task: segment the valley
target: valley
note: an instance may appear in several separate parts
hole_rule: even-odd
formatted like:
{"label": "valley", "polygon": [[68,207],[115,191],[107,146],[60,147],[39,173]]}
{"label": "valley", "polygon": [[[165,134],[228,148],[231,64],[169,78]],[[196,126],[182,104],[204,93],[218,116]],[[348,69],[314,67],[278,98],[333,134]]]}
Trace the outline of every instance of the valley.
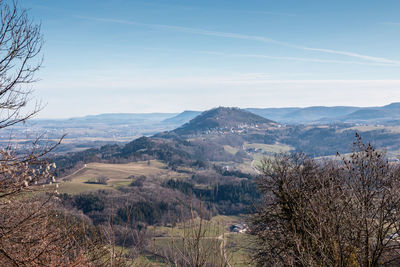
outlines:
{"label": "valley", "polygon": [[[100,190],[109,190],[115,192],[132,186],[139,187],[143,191],[162,192],[162,184],[172,179],[182,181],[188,180],[195,170],[191,168],[180,168],[174,171],[168,168],[166,164],[158,160],[149,160],[122,164],[96,163],[89,163],[72,173],[58,180],[58,191],[62,194],[75,195],[75,196],[92,194]],[[202,222],[205,232],[202,242],[204,247],[212,249],[214,254],[213,259],[218,259],[221,249],[229,260],[231,266],[249,266],[247,262],[247,258],[251,237],[247,235],[233,232],[229,229],[233,225],[243,223],[246,217],[240,216],[222,216],[217,214]],[[145,249],[149,253],[145,253],[136,261],[142,264],[152,264],[156,263],[163,267],[163,256],[178,243],[178,248],[181,249],[182,244],[179,243],[182,237],[189,234],[188,229],[182,222],[174,225],[169,223],[151,225],[147,228],[147,232],[151,233],[152,237]],[[188,218],[188,221],[196,225],[200,223],[198,218],[194,219]],[[124,250],[128,253],[129,247]],[[202,187],[199,183],[198,186]]]}
{"label": "valley", "polygon": [[[204,226],[207,230],[203,232],[202,247],[226,248],[226,255],[230,254],[232,266],[248,266],[245,258],[251,245],[250,235],[231,232],[230,226],[247,222],[247,214],[251,213],[260,198],[255,182],[263,159],[271,158],[280,153],[305,152],[318,159],[331,158],[338,152],[345,154],[352,151],[351,145],[357,132],[366,140],[376,144],[378,148],[387,150],[388,157],[393,161],[398,159],[400,148],[400,127],[390,125],[326,124],[288,125],[269,120],[245,110],[219,107],[202,113],[195,118],[179,127],[168,131],[162,131],[151,136],[138,138],[128,142],[112,143],[75,152],[57,153],[53,159],[57,164],[56,175],[56,185],[65,206],[82,213],[96,225],[105,225],[110,218],[122,230],[125,226],[147,236],[140,260],[144,262],[162,264],[164,255],[170,255],[173,245],[178,250],[183,247],[176,240],[189,233],[183,223],[192,223],[191,229],[199,228],[198,216],[202,214]],[[116,240],[119,246],[126,247],[123,240]]]}

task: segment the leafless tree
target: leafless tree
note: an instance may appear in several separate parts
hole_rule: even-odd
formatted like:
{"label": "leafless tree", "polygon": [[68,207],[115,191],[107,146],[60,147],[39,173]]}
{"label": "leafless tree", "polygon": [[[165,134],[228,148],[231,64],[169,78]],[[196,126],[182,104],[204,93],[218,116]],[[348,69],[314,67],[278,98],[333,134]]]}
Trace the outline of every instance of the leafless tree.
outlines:
{"label": "leafless tree", "polygon": [[72,216],[62,210],[62,207],[50,196],[40,195],[36,197],[32,196],[19,196],[23,199],[14,199],[1,207],[0,224],[0,260],[1,266],[101,266],[105,266],[106,260],[103,256],[105,251],[100,233],[97,229],[87,223],[83,219],[76,216]]}
{"label": "leafless tree", "polygon": [[40,56],[43,40],[40,30],[40,25],[32,21],[29,17],[26,10],[19,8],[18,3],[14,2],[8,5],[8,1],[0,0],[0,97],[0,129],[25,121],[37,113],[40,109],[40,105],[36,104],[33,108],[28,111],[24,110],[27,104],[32,91],[29,85],[37,80],[35,75],[40,68],[43,60]]}
{"label": "leafless tree", "polygon": [[384,153],[377,151],[370,145],[364,145],[358,135],[355,144],[356,150],[349,156],[340,157],[339,161],[331,160],[321,163],[302,154],[281,155],[274,159],[264,161],[262,169],[263,174],[259,181],[259,187],[264,196],[264,201],[252,218],[251,232],[257,236],[258,250],[253,257],[259,266],[394,266],[400,264],[400,167],[387,161]]}
{"label": "leafless tree", "polygon": [[119,225],[115,223],[115,214],[114,207],[112,207],[107,224],[101,226],[101,231],[104,238],[104,242],[106,245],[106,249],[107,253],[104,257],[106,266],[117,267],[127,267],[150,266],[149,264],[138,260],[138,256],[142,255],[148,239],[146,229],[136,229],[132,227],[131,221],[133,209],[133,206],[126,203],[127,209],[127,220],[124,225]]}
{"label": "leafless tree", "polygon": [[[0,266],[100,266],[104,256],[101,243],[94,240],[101,240],[95,236],[100,232],[95,229],[89,229],[89,225],[83,220],[74,215],[67,214],[57,202],[57,185],[51,184],[55,182],[52,172],[56,165],[46,162],[42,157],[55,146],[39,146],[40,137],[33,142],[29,150],[22,151],[11,145],[0,148]],[[35,74],[40,68],[42,61],[40,54],[43,42],[40,26],[30,19],[25,9],[20,8],[17,2],[0,0],[0,130],[28,120],[40,110],[38,103],[26,108],[32,92],[30,84],[36,81]]]}
{"label": "leafless tree", "polygon": [[202,206],[200,201],[200,214],[196,214],[191,204],[189,208],[190,212],[188,217],[185,216],[183,209],[181,219],[182,223],[181,225],[182,229],[178,230],[176,236],[174,229],[171,230],[170,243],[169,245],[162,254],[163,254],[167,262],[174,266],[185,267],[230,267],[230,256],[227,255],[224,232],[224,228],[205,219],[202,210]]}

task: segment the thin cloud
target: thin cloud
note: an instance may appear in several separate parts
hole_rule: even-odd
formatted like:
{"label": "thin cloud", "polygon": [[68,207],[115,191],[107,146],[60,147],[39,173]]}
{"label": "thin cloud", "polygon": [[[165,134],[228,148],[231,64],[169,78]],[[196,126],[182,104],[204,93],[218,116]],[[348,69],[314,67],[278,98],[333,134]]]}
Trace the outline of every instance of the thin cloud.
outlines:
{"label": "thin cloud", "polygon": [[281,16],[286,16],[290,17],[299,16],[296,14],[288,13],[278,12],[262,11],[248,11],[245,13],[258,14],[272,15]]}
{"label": "thin cloud", "polygon": [[161,24],[153,24],[143,23],[132,21],[115,19],[103,18],[98,18],[82,16],[74,16],[78,18],[102,22],[106,22],[130,25],[142,26],[154,28],[170,30],[180,32],[195,34],[220,37],[236,39],[241,39],[257,41],[267,43],[271,43],[288,46],[292,46],[290,44],[278,41],[270,38],[259,36],[245,35],[241,34],[224,32],[214,31],[205,30],[201,29],[186,27]]}
{"label": "thin cloud", "polygon": [[381,24],[387,25],[400,26],[400,22],[382,22]]}
{"label": "thin cloud", "polygon": [[302,47],[302,49],[310,51],[320,52],[324,53],[341,55],[363,59],[369,61],[373,61],[379,63],[393,64],[397,65],[400,64],[400,61],[387,59],[385,58],[375,57],[361,54],[350,52],[337,50],[318,48]]}
{"label": "thin cloud", "polygon": [[221,56],[236,57],[260,58],[270,59],[283,60],[293,61],[306,62],[319,63],[342,64],[352,64],[361,65],[382,66],[400,66],[399,64],[377,63],[366,62],[356,61],[334,60],[324,59],[312,58],[290,57],[274,56],[255,54],[233,54],[225,53],[210,51],[199,51],[202,53],[213,55]]}
{"label": "thin cloud", "polygon": [[332,54],[356,58],[362,59],[367,61],[371,61],[377,63],[381,63],[389,65],[400,65],[400,61],[366,55],[352,52],[331,49],[310,47],[306,46],[302,46],[290,43],[278,41],[267,37],[254,35],[248,35],[228,32],[212,31],[188,27],[168,25],[162,24],[152,24],[136,22],[127,20],[123,20],[106,18],[100,18],[81,16],[74,16],[81,19],[83,19],[104,22],[116,23],[121,24],[142,26],[154,28],[163,29],[174,31],[194,34],[219,37],[226,38],[248,40],[274,44],[297,49],[303,50],[323,53],[328,54]]}

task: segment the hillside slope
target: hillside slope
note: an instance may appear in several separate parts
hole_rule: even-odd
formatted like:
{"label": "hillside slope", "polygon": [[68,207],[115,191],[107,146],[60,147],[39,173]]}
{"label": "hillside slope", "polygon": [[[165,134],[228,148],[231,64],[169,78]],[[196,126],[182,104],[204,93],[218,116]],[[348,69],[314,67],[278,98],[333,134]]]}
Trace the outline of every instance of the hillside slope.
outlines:
{"label": "hillside slope", "polygon": [[244,129],[250,127],[254,127],[269,126],[277,124],[270,120],[242,109],[236,108],[219,107],[204,112],[187,123],[180,127],[174,130],[173,132],[180,135],[186,135],[199,133],[203,133],[209,131],[213,131],[223,129]]}

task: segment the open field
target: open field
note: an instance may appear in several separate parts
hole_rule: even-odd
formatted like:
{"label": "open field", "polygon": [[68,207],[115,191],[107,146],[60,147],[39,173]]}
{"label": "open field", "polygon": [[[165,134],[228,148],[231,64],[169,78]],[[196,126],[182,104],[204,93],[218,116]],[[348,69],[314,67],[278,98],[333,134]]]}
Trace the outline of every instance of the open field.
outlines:
{"label": "open field", "polygon": [[256,172],[252,166],[253,164],[255,167],[256,163],[256,162],[252,160],[245,160],[243,163],[237,164],[235,166],[237,169],[244,173],[256,174]]}
{"label": "open field", "polygon": [[360,132],[364,132],[378,130],[384,130],[391,133],[400,133],[400,126],[396,126],[380,125],[358,125],[352,127],[341,129],[340,132],[346,131],[349,130],[355,130]]}
{"label": "open field", "polygon": [[239,150],[240,149],[227,145],[225,145],[223,146],[225,151],[231,154],[235,155]]}
{"label": "open field", "polygon": [[[210,221],[203,220],[204,225],[206,225],[205,232],[205,236],[209,237],[218,236],[224,232],[228,231],[231,224],[238,223],[243,219],[237,216],[229,216],[220,215],[212,217]],[[185,229],[186,224],[180,223],[174,227],[154,226],[149,226],[148,230],[152,232],[154,236],[159,237],[164,237],[179,236],[183,234]],[[194,221],[195,224],[199,224],[199,218],[196,218]]]}
{"label": "open field", "polygon": [[254,242],[254,237],[250,235],[246,234],[233,233],[229,233],[225,235],[226,241],[227,239],[226,246],[231,265],[236,267],[255,266],[255,265],[251,263],[251,260],[249,256],[255,247]]}
{"label": "open field", "polygon": [[[281,153],[288,152],[294,149],[294,148],[288,145],[279,143],[272,144],[254,143],[244,143],[243,148],[244,149],[252,149],[257,150],[261,153]],[[225,145],[223,146],[225,151],[231,154],[236,154],[239,150],[239,148],[230,146],[229,145]]]}
{"label": "open field", "polygon": [[249,149],[262,150],[259,152],[274,153],[281,153],[288,152],[294,149],[294,148],[288,145],[279,143],[272,144],[252,143],[246,143],[243,145],[245,149]]}
{"label": "open field", "polygon": [[[251,251],[253,246],[252,241],[252,235],[235,233],[229,231],[229,225],[240,222],[244,219],[237,216],[215,216],[209,221],[203,220],[202,228],[206,231],[205,235],[201,238],[200,245],[204,254],[200,254],[214,263],[224,261],[224,257],[221,253],[225,253],[225,257],[229,262],[229,266],[236,267],[249,266],[253,266],[248,256]],[[189,240],[193,240],[194,236],[189,234],[192,229],[196,230],[199,224],[199,218],[192,221],[195,226],[192,228],[188,227],[190,219],[186,224],[181,223],[173,227],[150,226],[148,230],[153,236],[147,245],[144,253],[132,261],[133,266],[170,266],[165,261],[164,257],[173,253],[179,253],[183,248],[183,236]],[[118,246],[114,247],[117,254],[125,255],[129,254],[130,249]],[[191,252],[190,247],[186,248]]]}
{"label": "open field", "polygon": [[[254,160],[245,160],[243,163],[239,164],[232,162],[226,162],[225,165],[229,166],[234,165],[234,167],[245,173],[257,173],[254,169],[261,165],[261,161],[265,158],[272,157],[273,154],[278,153],[285,153],[294,150],[294,148],[288,145],[279,143],[272,144],[252,143],[244,143],[242,148],[246,150],[250,149],[254,151],[247,152],[249,156],[251,156]],[[240,150],[239,148],[230,146],[225,144],[224,150],[229,153],[234,155]]]}
{"label": "open field", "polygon": [[[209,248],[214,262],[221,260],[220,255],[221,248],[225,250],[226,257],[231,265],[239,267],[244,266],[252,266],[248,257],[252,247],[252,240],[250,235],[230,232],[229,228],[231,224],[240,223],[243,219],[236,216],[215,216],[209,221],[203,221],[203,225],[205,233],[201,242],[204,248]],[[179,224],[174,227],[160,227],[162,226],[149,227],[149,231],[153,233],[153,238],[148,249],[156,254],[160,255],[172,249],[179,250],[182,246],[182,237],[190,238],[189,229],[186,227],[190,224],[186,223],[187,224]],[[199,222],[198,218],[194,220],[194,224],[198,226]]]}
{"label": "open field", "polygon": [[[160,181],[172,178],[179,179],[183,179],[189,175],[186,173],[179,173],[171,170],[162,162],[155,160],[145,161],[122,164],[92,163],[87,164],[82,168],[72,174],[62,178],[59,189],[61,193],[75,194],[102,189],[108,189],[112,190],[122,186],[127,186],[132,182],[139,177],[144,176],[150,181]],[[97,180],[102,179],[106,180],[106,184],[102,184],[86,183],[88,182]]]}

